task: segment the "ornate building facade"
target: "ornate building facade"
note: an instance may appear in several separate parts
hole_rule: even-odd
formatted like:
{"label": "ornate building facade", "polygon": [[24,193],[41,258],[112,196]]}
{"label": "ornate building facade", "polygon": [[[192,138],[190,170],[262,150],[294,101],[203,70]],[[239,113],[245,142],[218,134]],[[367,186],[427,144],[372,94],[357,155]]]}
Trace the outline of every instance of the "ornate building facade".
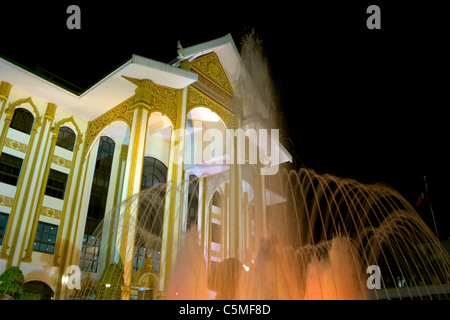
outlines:
{"label": "ornate building facade", "polygon": [[[168,64],[134,55],[125,63],[84,92],[77,94],[3,59],[0,59],[0,262],[0,273],[12,266],[19,266],[25,276],[25,283],[40,284],[52,290],[54,299],[64,299],[67,295],[64,280],[68,266],[80,265],[85,286],[90,281],[100,281],[107,268],[102,260],[109,255],[123,264],[123,279],[120,297],[124,299],[138,299],[140,286],[153,287],[149,298],[164,297],[168,279],[177,259],[182,233],[194,225],[198,232],[208,271],[217,263],[231,257],[244,261],[251,259],[254,252],[252,236],[266,233],[265,207],[269,204],[271,191],[264,186],[264,175],[258,173],[262,164],[248,164],[250,155],[246,155],[244,164],[232,162],[237,157],[224,148],[211,151],[209,142],[215,139],[203,133],[208,132],[225,134],[227,129],[263,128],[264,107],[255,90],[245,89],[245,99],[237,95],[252,82],[231,36],[227,36],[187,48],[179,48],[177,58]],[[86,246],[103,219],[111,218],[112,209],[123,201],[159,183],[165,184],[163,220],[161,228],[161,244],[158,251],[146,256],[135,244],[137,210],[122,210],[111,227],[114,235],[110,253],[104,251],[104,240],[93,257],[89,258]],[[281,146],[279,156],[268,166],[276,166],[291,159],[289,153]],[[252,114],[245,101],[260,105]],[[196,182],[193,192],[185,182],[190,180]]]}

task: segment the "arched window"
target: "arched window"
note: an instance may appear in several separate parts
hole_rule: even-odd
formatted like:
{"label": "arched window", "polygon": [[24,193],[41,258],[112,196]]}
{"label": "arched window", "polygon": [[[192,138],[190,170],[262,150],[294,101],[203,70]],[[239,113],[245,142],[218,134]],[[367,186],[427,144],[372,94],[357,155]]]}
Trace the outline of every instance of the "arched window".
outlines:
{"label": "arched window", "polygon": [[[164,211],[165,191],[164,185],[159,188],[155,188],[151,189],[146,192],[146,197],[141,198],[137,224],[140,228],[135,240],[135,250],[133,264],[133,272],[143,267],[147,255],[150,254],[154,264],[159,266],[160,252],[160,248],[158,244],[153,243],[147,235],[152,234],[156,238],[162,236],[162,231]],[[167,168],[162,162],[155,158],[149,156],[145,156],[142,170],[141,191],[155,186],[160,183],[166,183],[167,179]],[[144,233],[142,230],[146,230]]]}
{"label": "arched window", "polygon": [[[211,241],[217,243],[221,244],[221,225],[213,222],[211,225]],[[221,204],[221,197],[220,192],[216,190],[213,194],[212,199],[212,205],[220,208]]]}
{"label": "arched window", "polygon": [[63,127],[60,127],[56,143],[56,145],[62,148],[66,149],[70,151],[73,151],[75,143],[76,137],[75,133],[74,132],[71,128],[65,126],[61,126]]}
{"label": "arched window", "polygon": [[3,238],[6,230],[7,225],[9,218],[9,214],[1,212],[0,213],[0,245],[2,245]]}
{"label": "arched window", "polygon": [[189,175],[188,201],[188,207],[187,226],[187,230],[188,230],[192,227],[197,228],[198,218],[198,208],[199,186],[199,179],[194,175]]}
{"label": "arched window", "polygon": [[149,188],[159,183],[165,183],[167,175],[167,167],[162,162],[157,159],[152,157],[146,156],[144,159],[142,174],[141,190]]}
{"label": "arched window", "polygon": [[80,260],[80,266],[83,271],[93,272],[97,272],[98,260],[98,256],[100,248],[100,238],[94,236],[93,234],[100,223],[103,219],[105,214],[107,198],[115,146],[115,142],[110,138],[106,136],[99,137],[100,138],[90,197],[87,216],[82,245]]}
{"label": "arched window", "polygon": [[26,109],[22,108],[16,108],[14,112],[10,126],[10,128],[20,131],[26,134],[30,134],[31,131],[33,126],[34,121],[34,117],[32,113]]}
{"label": "arched window", "polygon": [[217,207],[220,207],[221,205],[221,196],[219,192],[217,191],[215,191],[213,195],[212,202],[213,205]]}
{"label": "arched window", "polygon": [[45,283],[44,282],[35,280],[36,281],[28,281],[24,283],[23,288],[23,292],[37,294],[40,298],[40,300],[52,300],[53,298],[54,293],[50,286],[49,286]]}
{"label": "arched window", "polygon": [[105,212],[110,178],[115,146],[115,142],[110,138],[106,136],[99,137],[100,138],[93,180],[92,184],[91,193],[88,209],[88,221],[86,224],[86,228],[85,233],[91,235],[99,223],[103,219]]}

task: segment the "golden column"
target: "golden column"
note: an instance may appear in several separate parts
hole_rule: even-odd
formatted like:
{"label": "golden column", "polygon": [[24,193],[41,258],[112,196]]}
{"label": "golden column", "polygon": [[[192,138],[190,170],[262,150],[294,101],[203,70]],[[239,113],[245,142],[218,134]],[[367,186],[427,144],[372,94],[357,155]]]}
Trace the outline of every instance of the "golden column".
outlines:
{"label": "golden column", "polygon": [[205,232],[207,231],[206,202],[207,183],[207,179],[208,178],[204,177],[203,178],[199,178],[199,192],[198,215],[201,220],[200,221],[200,243],[202,250],[203,253],[205,248],[206,247],[210,244],[207,243],[207,238],[205,238]]}
{"label": "golden column", "polygon": [[6,111],[5,110],[5,106],[8,99],[11,88],[11,84],[2,81],[0,84],[0,100],[2,104],[1,103],[0,117],[0,121],[3,116],[4,110],[6,114],[1,134],[0,135],[0,156],[2,152],[2,151],[6,138],[7,133],[11,123],[14,112],[15,109],[10,107]]}
{"label": "golden column", "polygon": [[[229,223],[229,232],[230,236],[229,241],[229,256],[238,259],[242,262],[243,258],[242,236],[243,238],[242,221],[242,165],[238,163],[239,153],[238,147],[236,139],[233,138],[233,146],[234,150],[233,155],[233,161],[230,165],[230,208],[229,212],[230,216]],[[236,115],[234,126],[236,129],[241,127],[240,115]]]}
{"label": "golden column", "polygon": [[260,238],[267,238],[267,221],[266,214],[265,183],[265,176],[261,174],[262,165],[257,165],[257,172],[255,175],[255,182],[254,209],[255,231],[255,246],[256,247],[252,248],[253,252],[258,252],[259,248]]}
{"label": "golden column", "polygon": [[[0,84],[0,100],[1,104],[0,115],[0,121],[3,116],[4,111],[6,103],[8,99],[11,88],[11,84],[2,81]],[[12,119],[12,114],[7,113],[5,118],[3,127],[2,131],[0,135],[0,155],[1,155],[4,143],[5,143],[6,136]]]}
{"label": "golden column", "polygon": [[0,119],[3,114],[4,109],[9,96],[10,91],[12,86],[10,85],[12,84],[3,81],[1,82],[0,83],[0,100],[1,104],[0,113]]}
{"label": "golden column", "polygon": [[[41,170],[42,163],[47,155],[47,147],[52,124],[56,109],[56,105],[52,103],[48,103],[42,123],[40,117],[36,119],[33,128],[25,157],[23,168],[17,187],[17,192],[14,201],[13,209],[10,216],[16,218],[14,226],[11,223],[11,228],[9,231],[12,235],[12,240],[7,266],[15,265],[19,266],[21,261],[31,262],[31,252],[29,261],[21,257],[26,243],[26,237],[31,238],[30,230],[32,218],[36,216],[39,217],[39,212],[36,208],[36,186],[42,184],[42,177],[36,172]],[[42,126],[37,141],[35,140],[37,129]],[[34,243],[34,236],[32,240]]]}
{"label": "golden column", "polygon": [[[66,195],[64,202],[62,215],[54,253],[54,265],[59,267],[58,281],[55,292],[55,298],[60,299],[62,295],[62,278],[66,271],[66,267],[72,264],[70,260],[75,241],[74,236],[74,225],[75,215],[72,209],[76,202],[73,200],[79,192],[80,184],[79,180],[80,172],[75,168],[79,167],[78,160],[79,162],[78,156],[80,148],[83,142],[83,135],[78,129],[77,131],[76,142],[72,159],[71,167],[66,189]],[[76,179],[76,184],[72,184],[75,177]],[[57,124],[57,128],[61,128],[61,124]],[[72,202],[68,201],[72,198]]]}
{"label": "golden column", "polygon": [[[148,122],[151,106],[151,100],[153,88],[153,82],[147,79],[139,80],[133,79],[133,83],[137,84],[136,93],[133,102],[133,119],[127,156],[123,186],[122,197],[122,201],[140,192],[144,156]],[[118,225],[116,248],[116,253],[115,261],[123,265],[123,270],[124,284],[122,290],[122,300],[129,300],[132,276],[136,227],[138,212],[129,206],[125,206],[120,213]]]}
{"label": "golden column", "polygon": [[175,125],[171,137],[169,161],[164,214],[160,263],[160,271],[159,298],[165,298],[168,281],[177,259],[180,236],[181,224],[181,207],[183,204],[182,184],[184,175],[183,170],[184,144],[185,146],[186,113],[187,87],[181,91],[182,95],[177,101],[177,116]]}
{"label": "golden column", "polygon": [[222,225],[221,232],[222,230],[221,239],[221,260],[223,261],[229,257],[229,233],[228,235],[229,229],[229,218],[230,216],[229,211],[230,205],[229,207],[230,199],[230,184],[225,182],[224,187],[224,193],[221,199],[221,208],[222,214],[221,227]]}
{"label": "golden column", "polygon": [[250,248],[250,226],[251,222],[249,218],[248,210],[249,194],[248,192],[243,192],[242,207],[242,227],[243,235],[242,239],[243,255],[243,262],[247,263],[248,257],[251,255],[249,254]]}
{"label": "golden column", "polygon": [[[27,229],[28,231],[28,225],[30,225],[29,235],[26,247],[25,246],[25,240],[22,245],[25,249],[25,255],[22,260],[22,261],[31,263],[35,236],[37,229],[40,215],[43,204],[47,182],[52,162],[54,152],[59,131],[59,127],[55,128],[51,128],[56,110],[56,105],[49,103],[44,116],[43,130],[39,139],[40,157],[34,164],[39,163],[38,175],[38,179],[32,183],[34,189],[31,193],[28,189],[27,192],[31,194],[33,208],[32,213],[28,216]],[[33,166],[33,171],[36,169]]]}

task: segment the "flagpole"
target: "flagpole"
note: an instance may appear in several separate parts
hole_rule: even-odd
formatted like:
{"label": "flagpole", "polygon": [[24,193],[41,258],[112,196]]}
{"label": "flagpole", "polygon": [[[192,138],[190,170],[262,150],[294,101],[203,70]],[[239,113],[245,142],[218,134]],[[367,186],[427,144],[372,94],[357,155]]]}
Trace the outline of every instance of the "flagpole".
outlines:
{"label": "flagpole", "polygon": [[[431,203],[431,200],[428,200],[429,204],[433,221],[433,222],[435,229],[436,235],[439,241],[439,236],[437,227],[435,219],[434,214]],[[424,176],[425,189],[426,189],[427,194],[429,194],[428,189],[427,182],[427,178],[428,177]]]}

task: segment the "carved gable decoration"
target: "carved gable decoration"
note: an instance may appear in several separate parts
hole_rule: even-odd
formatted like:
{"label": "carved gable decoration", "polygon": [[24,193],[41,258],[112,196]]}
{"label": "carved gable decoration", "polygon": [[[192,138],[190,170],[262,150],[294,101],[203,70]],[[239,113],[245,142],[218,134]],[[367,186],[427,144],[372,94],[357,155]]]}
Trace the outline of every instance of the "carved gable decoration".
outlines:
{"label": "carved gable decoration", "polygon": [[192,86],[227,109],[232,112],[234,111],[233,102],[233,90],[224,70],[216,54],[213,52],[199,57],[189,63],[189,69],[198,74],[198,81],[192,84]]}
{"label": "carved gable decoration", "polygon": [[231,85],[221,64],[216,54],[213,52],[208,54],[201,56],[197,58],[191,62],[191,67],[196,73],[210,81],[217,86],[227,94],[231,97],[233,94],[233,90]]}
{"label": "carved gable decoration", "polygon": [[90,147],[99,133],[107,126],[113,122],[119,120],[123,120],[131,127],[133,119],[132,103],[134,96],[121,103],[104,114],[100,116],[94,120],[89,122],[88,127],[86,133],[86,142],[84,146],[83,153],[83,159],[86,159],[87,154]]}

